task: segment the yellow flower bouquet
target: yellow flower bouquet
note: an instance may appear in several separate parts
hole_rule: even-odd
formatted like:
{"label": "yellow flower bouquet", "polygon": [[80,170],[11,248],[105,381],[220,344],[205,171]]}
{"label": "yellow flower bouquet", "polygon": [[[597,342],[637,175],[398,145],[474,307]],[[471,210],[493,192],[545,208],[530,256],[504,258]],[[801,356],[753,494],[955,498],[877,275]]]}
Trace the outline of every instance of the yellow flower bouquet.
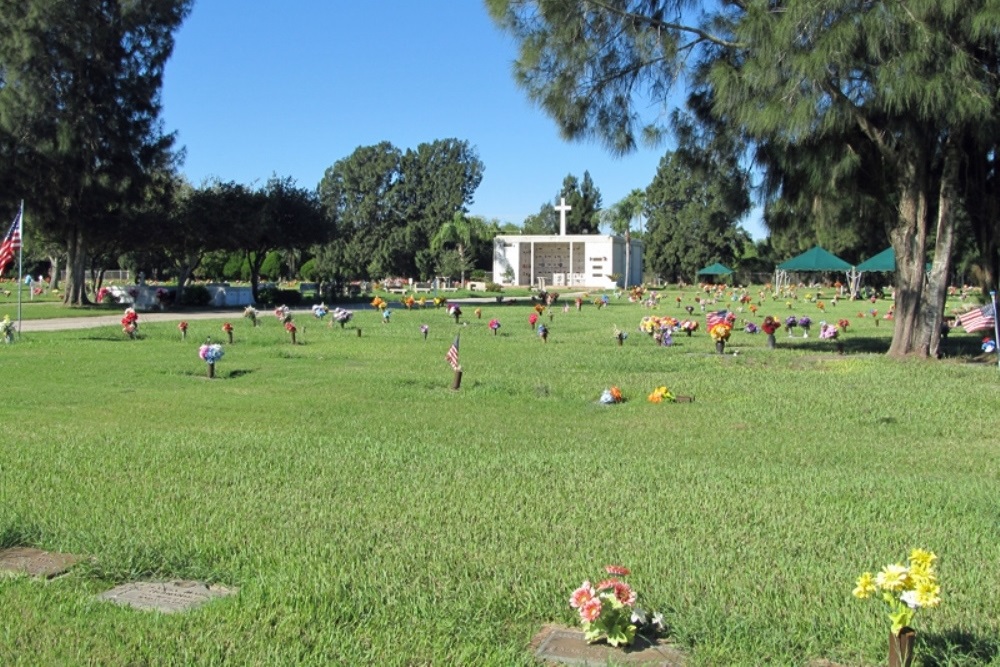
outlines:
{"label": "yellow flower bouquet", "polygon": [[874,576],[869,572],[864,572],[857,580],[853,595],[860,599],[867,599],[878,594],[889,608],[888,614],[892,624],[892,634],[898,636],[904,628],[909,627],[917,610],[921,608],[933,608],[940,604],[940,590],[934,566],[937,556],[932,552],[921,549],[914,549],[910,554],[907,566],[899,563],[886,565]]}

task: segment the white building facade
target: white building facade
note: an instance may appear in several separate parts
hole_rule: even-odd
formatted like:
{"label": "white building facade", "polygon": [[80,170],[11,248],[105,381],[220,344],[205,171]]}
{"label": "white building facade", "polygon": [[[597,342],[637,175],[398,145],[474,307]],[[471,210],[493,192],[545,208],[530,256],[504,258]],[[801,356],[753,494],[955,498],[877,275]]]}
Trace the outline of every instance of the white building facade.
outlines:
{"label": "white building facade", "polygon": [[621,236],[601,235],[501,235],[494,238],[493,280],[501,285],[563,288],[568,287],[610,289],[627,285],[638,285],[642,283],[643,243],[632,238],[630,256],[626,267],[625,239]]}

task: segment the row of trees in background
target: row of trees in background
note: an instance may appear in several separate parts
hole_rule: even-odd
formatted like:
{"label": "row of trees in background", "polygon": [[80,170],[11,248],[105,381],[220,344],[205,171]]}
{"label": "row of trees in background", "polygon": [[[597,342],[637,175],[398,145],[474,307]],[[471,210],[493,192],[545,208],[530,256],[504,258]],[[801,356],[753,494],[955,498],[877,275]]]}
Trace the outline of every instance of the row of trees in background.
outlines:
{"label": "row of trees in background", "polygon": [[737,146],[739,158],[750,157],[762,171],[766,194],[765,217],[773,232],[804,225],[835,237],[849,235],[863,240],[873,228],[894,248],[897,262],[894,333],[890,355],[937,355],[950,269],[963,231],[978,248],[979,269],[988,285],[995,285],[1000,265],[997,249],[1000,100],[1000,14],[991,0],[889,2],[848,0],[747,2],[731,0],[704,1],[696,14],[687,0],[610,0],[606,2],[553,0],[487,0],[494,21],[518,41],[520,49],[514,75],[530,97],[555,119],[566,137],[598,137],[615,153],[633,150],[640,137],[656,140],[672,129],[661,109],[672,107],[675,88],[686,87],[689,116],[702,147]]}

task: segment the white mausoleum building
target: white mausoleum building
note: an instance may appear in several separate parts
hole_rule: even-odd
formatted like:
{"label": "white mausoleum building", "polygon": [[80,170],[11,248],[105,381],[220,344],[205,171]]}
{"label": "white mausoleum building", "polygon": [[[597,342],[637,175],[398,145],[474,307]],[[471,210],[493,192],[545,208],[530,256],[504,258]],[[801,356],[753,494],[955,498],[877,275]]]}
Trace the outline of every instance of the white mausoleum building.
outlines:
{"label": "white mausoleum building", "polygon": [[591,234],[569,235],[565,234],[565,212],[571,209],[563,201],[556,208],[560,213],[560,235],[501,235],[494,238],[493,280],[499,284],[512,286],[600,288],[607,289],[628,285],[638,285],[642,283],[643,243],[635,239],[630,239],[631,251],[626,268],[625,238],[620,236]]}

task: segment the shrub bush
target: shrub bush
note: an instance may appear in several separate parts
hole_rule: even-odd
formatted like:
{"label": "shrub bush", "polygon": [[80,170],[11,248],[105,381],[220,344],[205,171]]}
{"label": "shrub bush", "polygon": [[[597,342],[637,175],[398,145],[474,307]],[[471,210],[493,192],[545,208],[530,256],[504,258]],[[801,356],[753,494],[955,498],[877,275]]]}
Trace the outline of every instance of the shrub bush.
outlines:
{"label": "shrub bush", "polygon": [[485,287],[486,291],[491,292],[498,292],[502,291],[502,287],[500,284],[493,282],[486,282]]}
{"label": "shrub bush", "polygon": [[291,307],[300,305],[302,301],[302,294],[297,290],[284,290],[269,286],[259,288],[258,293],[258,302],[266,306],[272,306],[283,305]]}

